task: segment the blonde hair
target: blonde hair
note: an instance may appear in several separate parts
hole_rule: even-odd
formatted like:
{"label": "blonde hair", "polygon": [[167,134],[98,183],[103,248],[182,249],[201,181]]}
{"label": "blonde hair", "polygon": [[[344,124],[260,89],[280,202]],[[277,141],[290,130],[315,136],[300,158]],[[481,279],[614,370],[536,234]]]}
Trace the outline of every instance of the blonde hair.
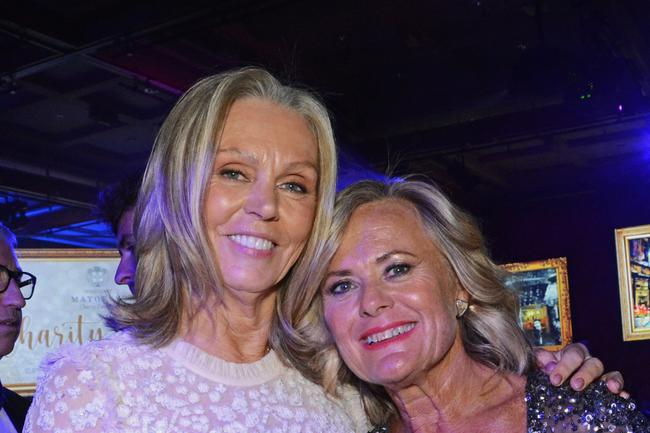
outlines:
{"label": "blonde hair", "polygon": [[[343,234],[351,216],[362,205],[379,201],[390,200],[412,205],[418,214],[431,241],[439,248],[461,285],[470,295],[470,308],[460,320],[462,342],[467,353],[475,360],[497,370],[521,374],[528,369],[532,358],[532,350],[518,324],[518,299],[515,293],[504,284],[504,273],[488,256],[482,234],[471,216],[458,208],[435,186],[421,181],[408,180],[399,182],[362,181],[345,188],[337,197],[331,229],[320,256],[312,257],[313,271],[304,281],[292,281],[289,287],[288,300],[283,312],[293,329],[290,333],[292,343],[286,348],[293,362],[311,379],[321,383],[329,392],[336,392],[337,384],[346,383],[356,385],[361,392],[365,408],[371,422],[376,425],[385,423],[395,410],[382,387],[359,381],[342,362],[324,322],[320,287],[329,263],[341,242]],[[300,345],[312,347],[311,351],[304,350]]]}
{"label": "blonde hair", "polygon": [[[304,252],[310,257],[325,235],[334,201],[336,173],[336,153],[331,123],[326,109],[311,92],[283,85],[266,70],[258,68],[243,68],[208,77],[194,84],[177,102],[164,122],[158,134],[143,177],[136,208],[134,221],[138,260],[136,275],[136,293],[134,299],[116,300],[111,307],[112,320],[118,328],[128,328],[143,342],[157,346],[165,345],[177,335],[183,322],[191,319],[195,313],[191,299],[207,300],[215,294],[220,300],[222,286],[214,255],[207,236],[203,216],[203,200],[212,175],[214,159],[228,112],[235,101],[246,98],[258,98],[276,103],[303,116],[308,123],[318,143],[319,175],[315,220]],[[305,266],[303,253],[283,282],[295,274],[304,274]],[[279,334],[276,320],[271,333],[271,344],[274,348]]]}

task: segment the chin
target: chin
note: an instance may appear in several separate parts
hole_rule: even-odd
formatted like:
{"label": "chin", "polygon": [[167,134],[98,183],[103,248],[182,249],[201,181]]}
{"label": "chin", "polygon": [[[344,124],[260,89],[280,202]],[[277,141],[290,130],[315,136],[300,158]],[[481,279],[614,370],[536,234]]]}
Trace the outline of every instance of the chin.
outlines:
{"label": "chin", "polygon": [[389,386],[396,385],[404,383],[409,378],[408,374],[400,372],[388,371],[390,372],[378,372],[379,374],[375,373],[371,379],[370,378],[371,383],[383,386]]}
{"label": "chin", "polygon": [[275,286],[271,283],[262,281],[261,278],[254,279],[248,278],[233,278],[231,279],[224,280],[224,285],[235,290],[239,292],[256,293],[260,293],[267,292],[270,288]]}
{"label": "chin", "polygon": [[414,367],[410,365],[404,360],[391,360],[391,358],[380,361],[378,365],[373,369],[365,380],[378,385],[387,386],[402,383],[411,377],[414,371]]}
{"label": "chin", "polygon": [[13,339],[11,343],[3,341],[0,341],[0,358],[1,358],[11,353],[14,348],[14,343],[15,339]]}

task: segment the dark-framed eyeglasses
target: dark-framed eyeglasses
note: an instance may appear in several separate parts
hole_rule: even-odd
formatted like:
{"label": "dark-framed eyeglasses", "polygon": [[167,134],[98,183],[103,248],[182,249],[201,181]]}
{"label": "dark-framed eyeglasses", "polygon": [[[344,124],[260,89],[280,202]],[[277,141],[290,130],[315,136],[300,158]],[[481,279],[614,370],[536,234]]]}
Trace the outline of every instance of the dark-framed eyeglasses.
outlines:
{"label": "dark-framed eyeglasses", "polygon": [[21,271],[13,271],[2,265],[0,265],[0,294],[6,292],[12,279],[16,282],[23,297],[26,300],[30,299],[33,294],[36,281],[36,276],[30,273]]}

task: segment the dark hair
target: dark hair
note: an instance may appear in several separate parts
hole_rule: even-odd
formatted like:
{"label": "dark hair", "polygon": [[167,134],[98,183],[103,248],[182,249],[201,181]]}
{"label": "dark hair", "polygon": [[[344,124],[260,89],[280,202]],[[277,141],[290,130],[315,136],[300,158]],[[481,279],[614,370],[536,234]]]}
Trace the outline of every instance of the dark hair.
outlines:
{"label": "dark hair", "polygon": [[131,174],[115,184],[111,184],[99,192],[96,210],[96,214],[110,224],[113,233],[116,235],[120,219],[125,212],[135,207],[136,202],[142,179],[142,172],[137,172]]}

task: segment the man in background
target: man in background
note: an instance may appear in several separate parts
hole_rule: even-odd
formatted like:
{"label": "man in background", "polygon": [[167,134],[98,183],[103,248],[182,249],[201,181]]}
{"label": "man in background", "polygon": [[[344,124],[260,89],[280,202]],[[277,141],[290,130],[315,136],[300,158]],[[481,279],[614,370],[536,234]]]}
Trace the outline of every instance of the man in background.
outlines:
{"label": "man in background", "polygon": [[135,290],[135,274],[137,263],[137,258],[135,254],[135,242],[133,226],[134,210],[141,181],[141,174],[129,176],[117,184],[109,186],[100,193],[97,206],[98,212],[103,219],[110,224],[112,231],[116,238],[118,250],[120,254],[120,261],[115,274],[115,282],[119,285],[127,285],[133,294]]}
{"label": "man in background", "polygon": [[[25,300],[31,298],[36,281],[34,276],[21,270],[15,254],[16,237],[7,227],[0,223],[0,358],[10,354],[20,333],[22,318],[22,309],[26,304]],[[31,403],[31,398],[22,397],[6,388],[0,384],[0,432],[6,432],[13,433],[22,431],[26,414]]]}

